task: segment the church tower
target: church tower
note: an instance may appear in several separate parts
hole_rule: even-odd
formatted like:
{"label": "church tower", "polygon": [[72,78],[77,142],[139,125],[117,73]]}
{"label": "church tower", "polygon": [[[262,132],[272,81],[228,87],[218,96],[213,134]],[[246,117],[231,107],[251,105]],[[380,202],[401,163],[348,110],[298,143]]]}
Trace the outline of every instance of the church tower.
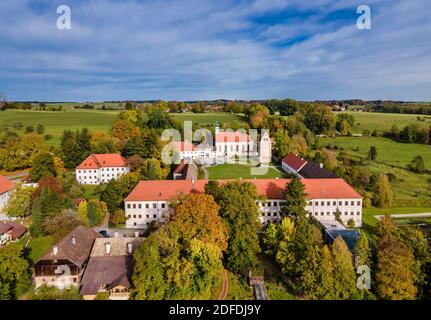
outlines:
{"label": "church tower", "polygon": [[260,164],[269,165],[271,161],[272,157],[272,142],[269,136],[269,131],[266,129],[262,129],[261,133],[261,137],[259,151],[259,158]]}

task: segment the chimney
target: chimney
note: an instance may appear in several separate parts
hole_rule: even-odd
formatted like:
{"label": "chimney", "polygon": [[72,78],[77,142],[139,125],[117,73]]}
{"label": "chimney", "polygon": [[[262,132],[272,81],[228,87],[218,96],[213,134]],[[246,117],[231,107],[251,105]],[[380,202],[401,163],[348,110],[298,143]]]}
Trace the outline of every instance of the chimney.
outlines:
{"label": "chimney", "polygon": [[196,180],[194,179],[192,179],[191,183],[192,181],[192,193],[195,193],[195,186]]}
{"label": "chimney", "polygon": [[127,243],[127,248],[128,254],[132,254],[133,252],[133,244],[131,243]]}
{"label": "chimney", "polygon": [[139,232],[137,231],[136,230],[134,234],[135,238],[139,238]]}
{"label": "chimney", "polygon": [[323,166],[323,163],[320,163],[320,167],[322,170]]}
{"label": "chimney", "polygon": [[55,257],[58,253],[58,247],[56,246],[53,247],[53,252],[52,252]]}
{"label": "chimney", "polygon": [[119,238],[119,232],[115,232],[114,234],[114,238]]}
{"label": "chimney", "polygon": [[105,252],[108,256],[110,254],[111,250],[111,244],[109,243],[105,243]]}
{"label": "chimney", "polygon": [[72,244],[75,245],[76,245],[76,237],[74,237],[76,236],[72,237]]}

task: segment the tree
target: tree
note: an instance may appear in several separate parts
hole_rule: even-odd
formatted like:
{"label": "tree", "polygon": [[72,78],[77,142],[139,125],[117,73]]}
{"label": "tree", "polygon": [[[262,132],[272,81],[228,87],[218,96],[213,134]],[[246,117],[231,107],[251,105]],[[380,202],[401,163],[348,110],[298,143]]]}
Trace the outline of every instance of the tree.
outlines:
{"label": "tree", "polygon": [[371,146],[368,153],[368,159],[374,161],[377,159],[377,148],[375,146]]}
{"label": "tree", "polygon": [[140,130],[137,126],[136,124],[129,120],[123,119],[119,119],[114,122],[112,126],[112,136],[121,140],[127,140],[133,137],[136,137],[140,135]]}
{"label": "tree", "polygon": [[81,161],[81,152],[80,147],[75,138],[75,137],[71,131],[64,131],[63,136],[60,148],[61,150],[61,157],[64,162],[64,166],[67,168],[75,168]]}
{"label": "tree", "polygon": [[357,268],[362,265],[367,265],[370,269],[372,266],[372,262],[371,257],[372,259],[372,254],[368,239],[365,233],[361,232],[359,237],[356,242],[354,251],[356,256],[355,259],[355,267]]}
{"label": "tree", "polygon": [[45,177],[50,176],[55,177],[57,174],[55,166],[54,160],[51,154],[47,152],[43,152],[43,153],[38,154],[34,159],[32,163],[32,167],[30,171],[30,176],[33,181],[36,182]]}
{"label": "tree", "polygon": [[281,207],[281,211],[282,215],[286,215],[291,216],[295,218],[306,215],[306,209],[305,211],[306,203],[306,197],[307,195],[305,191],[305,186],[297,176],[294,176],[290,182],[286,184],[285,189],[283,192],[283,197],[285,201]]}
{"label": "tree", "polygon": [[375,190],[374,197],[373,199],[376,206],[382,208],[388,208],[392,206],[393,196],[393,194],[391,186],[389,181],[387,175],[383,174],[380,174],[377,183]]}
{"label": "tree", "polygon": [[110,222],[114,225],[123,225],[126,223],[126,219],[124,210],[122,209],[117,209],[110,217]]}
{"label": "tree", "polygon": [[420,174],[425,172],[425,163],[423,157],[420,155],[414,157],[409,165],[409,169],[414,172]]}
{"label": "tree", "polygon": [[151,236],[145,240],[139,248],[134,257],[135,262],[133,274],[132,278],[133,282],[133,287],[131,293],[132,298],[138,300],[160,300],[165,298],[168,285],[165,280],[165,273],[161,255],[160,254],[160,250],[156,240],[153,236]]}
{"label": "tree", "polygon": [[84,225],[88,226],[89,225],[88,212],[88,206],[87,201],[83,201],[79,203],[77,210],[77,215]]}
{"label": "tree", "polygon": [[144,160],[141,168],[140,173],[142,177],[143,180],[160,180],[164,178],[163,172],[161,167],[160,165],[160,161],[154,158],[150,158],[152,159],[148,159]]}
{"label": "tree", "polygon": [[110,180],[108,184],[101,194],[100,199],[106,203],[108,209],[111,213],[115,212],[118,208],[122,208],[125,198],[132,190],[136,186],[140,180],[140,175],[137,173],[129,173],[122,175],[119,179],[115,180],[114,179]]}
{"label": "tree", "polygon": [[335,299],[334,286],[335,281],[334,276],[335,269],[332,256],[330,251],[327,245],[324,245],[321,251],[321,255],[320,268],[318,273],[318,277],[317,281],[318,285],[318,289],[316,292],[316,298],[324,300],[331,300]]}
{"label": "tree", "polygon": [[20,183],[12,192],[12,193],[5,209],[6,214],[10,217],[23,217],[27,216],[31,214],[32,202],[32,195],[35,189],[32,187],[23,187]]}
{"label": "tree", "polygon": [[49,234],[53,237],[54,241],[58,241],[65,237],[69,232],[73,230],[77,227],[84,224],[77,215],[77,213],[72,209],[64,209],[61,213],[52,218],[45,223],[44,228],[48,234]]}
{"label": "tree", "polygon": [[29,264],[25,258],[23,252],[24,248],[18,244],[12,243],[0,249],[0,300],[14,300],[28,291],[31,284],[30,272]]}
{"label": "tree", "polygon": [[250,183],[235,182],[228,182],[224,185],[218,187],[216,183],[212,183],[205,191],[210,193],[220,207],[219,212],[227,228],[229,241],[227,251],[225,252],[224,259],[227,267],[232,271],[246,276],[250,270],[254,270],[258,264],[257,254],[260,252],[258,233],[260,226],[258,219],[260,213],[255,201],[258,197],[256,189],[254,185]]}
{"label": "tree", "polygon": [[214,199],[211,195],[199,194],[193,194],[182,199],[175,209],[175,211],[171,218],[172,223],[177,225],[177,228],[182,235],[183,240],[187,243],[196,238],[206,243],[215,243],[223,252],[227,247],[227,230],[218,212],[219,206],[215,203]]}
{"label": "tree", "polygon": [[334,293],[335,299],[339,299],[343,300],[355,298],[357,294],[356,283],[356,274],[353,268],[352,261],[352,255],[343,239],[339,235],[332,244],[331,249],[332,257],[334,265],[334,272],[333,276],[334,280]]}
{"label": "tree", "polygon": [[62,159],[58,157],[53,157],[54,165],[57,176],[62,177],[65,173],[64,163]]}
{"label": "tree", "polygon": [[45,130],[45,129],[44,125],[40,124],[38,124],[36,128],[36,132],[39,134],[43,134]]}
{"label": "tree", "polygon": [[410,249],[403,243],[395,237],[391,235],[385,235],[377,242],[377,263],[375,280],[377,293],[381,299],[390,300],[411,300],[416,298],[417,290],[414,284],[414,258]]}
{"label": "tree", "polygon": [[264,106],[260,105],[256,105],[256,106],[251,107],[249,111],[249,118],[250,126],[257,129],[260,128],[268,128],[268,121],[270,116],[270,112],[268,108]]}

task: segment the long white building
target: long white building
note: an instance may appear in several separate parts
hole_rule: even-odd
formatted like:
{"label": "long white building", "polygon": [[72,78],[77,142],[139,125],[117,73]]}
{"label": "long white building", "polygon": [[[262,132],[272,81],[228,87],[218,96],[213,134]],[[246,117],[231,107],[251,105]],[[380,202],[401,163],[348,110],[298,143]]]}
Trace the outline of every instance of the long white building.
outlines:
{"label": "long white building", "polygon": [[[158,181],[140,181],[125,200],[126,228],[145,228],[153,221],[162,223],[167,221],[171,213],[169,203],[181,195],[187,195],[193,193],[203,193],[206,180],[191,181],[187,180],[162,180]],[[362,226],[362,197],[349,185],[342,179],[302,179],[307,195],[307,203],[306,210],[319,221],[335,221],[337,209],[341,214],[341,219],[346,225],[351,218],[357,227]],[[263,224],[280,219],[281,204],[283,203],[283,191],[290,179],[253,179],[240,181],[255,183],[258,194],[266,199],[257,202],[261,212],[260,220]],[[219,180],[220,183],[225,183],[229,180]]]}
{"label": "long white building", "polygon": [[92,184],[97,185],[103,183],[108,183],[112,179],[118,179],[122,175],[131,171],[127,164],[127,160],[119,154],[92,154],[85,159],[75,170],[76,176],[78,183],[83,184]]}

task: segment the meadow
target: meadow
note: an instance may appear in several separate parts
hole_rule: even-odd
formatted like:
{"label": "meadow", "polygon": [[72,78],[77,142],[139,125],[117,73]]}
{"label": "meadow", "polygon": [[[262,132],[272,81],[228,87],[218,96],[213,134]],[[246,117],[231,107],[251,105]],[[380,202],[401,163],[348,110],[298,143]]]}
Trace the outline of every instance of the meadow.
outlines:
{"label": "meadow", "polygon": [[418,115],[388,113],[361,112],[343,112],[354,116],[355,120],[352,130],[353,133],[362,133],[363,129],[367,129],[371,132],[375,130],[383,131],[390,130],[395,123],[400,129],[410,124],[416,124],[421,125],[426,124],[431,125],[431,116],[419,115],[421,119],[424,119],[424,121],[418,121]]}
{"label": "meadow", "polygon": [[408,170],[408,165],[414,156],[420,155],[424,158],[426,168],[431,170],[431,146],[427,145],[411,144],[405,144],[396,142],[386,138],[378,137],[339,137],[334,139],[328,138],[321,139],[323,147],[328,145],[339,147],[338,153],[342,149],[353,158],[360,159],[358,158],[366,159],[370,146],[376,146],[377,150],[377,157],[376,161],[365,161],[365,165],[371,174],[390,173],[395,177],[391,182],[394,194],[393,207],[431,207],[431,174],[417,174]]}
{"label": "meadow", "polygon": [[52,146],[58,146],[60,142],[63,131],[67,129],[72,130],[76,130],[84,128],[88,128],[92,132],[100,131],[108,133],[110,131],[112,123],[115,119],[118,113],[117,111],[86,110],[78,109],[66,109],[66,111],[55,112],[49,111],[37,111],[7,110],[0,113],[0,127],[6,125],[11,126],[15,123],[20,123],[23,125],[22,132],[24,132],[25,127],[32,125],[35,129],[38,124],[41,124],[45,126],[44,136],[48,134],[52,136],[52,139],[48,140],[47,143]]}
{"label": "meadow", "polygon": [[273,168],[268,168],[268,172],[263,175],[252,175],[251,170],[254,166],[249,165],[233,164],[222,164],[207,168],[209,175],[209,179],[252,179],[257,178],[255,179],[278,178],[284,178],[284,174],[281,173]]}

